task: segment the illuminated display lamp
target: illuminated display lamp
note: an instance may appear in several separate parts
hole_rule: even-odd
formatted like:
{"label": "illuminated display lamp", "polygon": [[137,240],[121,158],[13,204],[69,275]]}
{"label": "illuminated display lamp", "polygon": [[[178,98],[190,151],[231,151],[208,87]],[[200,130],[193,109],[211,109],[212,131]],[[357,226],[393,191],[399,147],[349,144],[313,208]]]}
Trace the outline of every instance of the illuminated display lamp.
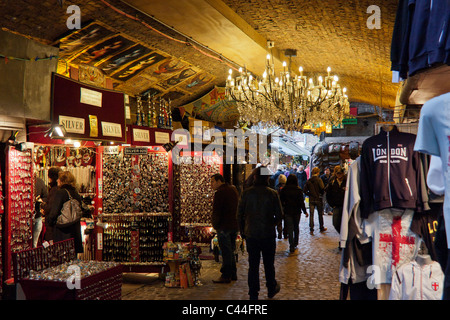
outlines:
{"label": "illuminated display lamp", "polygon": [[56,138],[62,138],[65,136],[66,132],[64,126],[60,125],[53,125],[44,135],[45,137]]}

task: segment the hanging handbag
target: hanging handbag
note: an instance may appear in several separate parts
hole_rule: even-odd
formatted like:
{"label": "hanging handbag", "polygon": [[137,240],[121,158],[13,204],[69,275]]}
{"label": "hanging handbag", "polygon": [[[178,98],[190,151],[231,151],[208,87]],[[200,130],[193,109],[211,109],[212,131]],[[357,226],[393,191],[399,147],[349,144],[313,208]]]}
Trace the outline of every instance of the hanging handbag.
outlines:
{"label": "hanging handbag", "polygon": [[64,203],[60,214],[57,219],[56,224],[57,227],[62,228],[72,225],[81,220],[82,214],[82,210],[79,201],[71,197],[70,192],[66,190],[69,196],[69,200]]}

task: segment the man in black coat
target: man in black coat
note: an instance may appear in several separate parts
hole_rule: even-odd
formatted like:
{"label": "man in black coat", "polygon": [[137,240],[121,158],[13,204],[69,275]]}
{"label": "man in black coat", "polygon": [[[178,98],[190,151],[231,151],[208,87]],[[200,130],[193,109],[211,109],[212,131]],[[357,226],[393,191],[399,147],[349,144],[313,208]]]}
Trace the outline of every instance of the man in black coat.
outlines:
{"label": "man in black coat", "polygon": [[340,166],[335,166],[334,173],[327,186],[326,187],[326,197],[329,204],[333,209],[333,225],[337,232],[340,233],[343,206],[345,194],[347,177],[344,171]]}
{"label": "man in black coat", "polygon": [[238,218],[239,228],[242,236],[246,241],[249,260],[248,278],[249,294],[251,300],[257,300],[259,295],[260,287],[259,269],[261,254],[263,259],[268,297],[273,298],[280,290],[280,286],[275,277],[275,268],[274,264],[276,247],[276,225],[281,221],[283,213],[279,197],[276,191],[268,187],[268,176],[261,174],[261,166],[255,170],[255,176],[254,185],[243,192],[238,211]]}
{"label": "man in black coat", "polygon": [[218,239],[219,246],[221,251],[222,259],[221,277],[217,280],[213,280],[214,283],[229,283],[233,280],[237,280],[237,271],[235,258],[236,242],[238,229],[237,216],[237,210],[239,199],[239,195],[236,187],[225,182],[224,177],[220,174],[216,174],[211,177],[211,185],[215,192],[213,204],[212,223],[213,228],[216,230]]}
{"label": "man in black coat", "polygon": [[297,178],[298,182],[298,186],[302,189],[304,189],[304,187],[308,179],[307,176],[306,172],[304,170],[304,166],[300,165],[296,173]]}

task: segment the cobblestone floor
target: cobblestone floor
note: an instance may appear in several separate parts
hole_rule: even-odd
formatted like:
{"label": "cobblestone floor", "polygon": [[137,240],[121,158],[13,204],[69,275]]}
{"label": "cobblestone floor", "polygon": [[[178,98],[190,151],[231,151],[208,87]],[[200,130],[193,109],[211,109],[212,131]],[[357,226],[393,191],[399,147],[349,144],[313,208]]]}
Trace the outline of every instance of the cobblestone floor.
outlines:
{"label": "cobblestone floor", "polygon": [[[277,247],[275,260],[276,274],[277,281],[281,284],[281,290],[273,300],[338,300],[340,285],[338,278],[340,255],[338,248],[338,234],[332,226],[332,216],[326,215],[323,220],[328,230],[323,233],[319,233],[317,218],[316,223],[317,229],[314,235],[309,234],[309,218],[301,217],[300,226],[300,236],[298,249],[294,254],[290,254],[288,248],[288,240],[277,240]],[[213,260],[202,260],[202,268],[200,279],[202,285],[186,289],[178,288],[168,288],[164,286],[164,281],[153,274],[125,274],[122,295],[122,300],[248,300],[247,274],[248,268],[247,253],[239,254],[238,269],[238,280],[227,284],[215,284],[211,281],[220,276],[220,263]],[[263,267],[261,262],[261,284],[260,299],[267,299]]]}

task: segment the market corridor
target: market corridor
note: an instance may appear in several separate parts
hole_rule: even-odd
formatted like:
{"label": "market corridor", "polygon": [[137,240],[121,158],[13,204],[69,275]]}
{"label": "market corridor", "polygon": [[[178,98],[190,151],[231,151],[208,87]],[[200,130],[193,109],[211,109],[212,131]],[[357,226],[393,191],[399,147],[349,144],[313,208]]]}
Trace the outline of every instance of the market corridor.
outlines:
{"label": "market corridor", "polygon": [[[309,218],[301,217],[300,228],[300,236],[298,250],[293,254],[289,254],[288,240],[277,240],[277,247],[275,259],[276,277],[281,285],[281,291],[275,296],[274,300],[338,300],[340,285],[338,278],[340,255],[338,248],[338,234],[332,226],[332,216],[325,215],[324,221],[327,231],[323,233],[316,231],[313,236],[309,234]],[[221,263],[213,260],[202,260],[202,268],[200,279],[202,285],[187,289],[177,288],[166,288],[163,281],[154,275],[134,274],[125,274],[122,292],[122,300],[248,300],[247,272],[248,268],[247,253],[239,253],[238,270],[238,280],[228,284],[215,284],[211,281],[219,277]],[[260,276],[261,280],[261,288],[259,299],[263,300],[267,299],[267,292],[265,285],[263,266],[261,262]]]}

